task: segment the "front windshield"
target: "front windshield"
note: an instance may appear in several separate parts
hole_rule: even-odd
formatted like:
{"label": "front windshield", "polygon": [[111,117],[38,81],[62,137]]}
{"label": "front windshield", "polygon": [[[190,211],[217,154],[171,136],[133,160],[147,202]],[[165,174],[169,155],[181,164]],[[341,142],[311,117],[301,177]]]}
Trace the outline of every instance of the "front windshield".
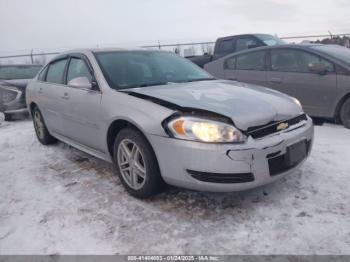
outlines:
{"label": "front windshield", "polygon": [[144,51],[114,51],[112,52],[96,52],[95,55],[106,79],[111,88],[120,89],[158,85],[162,85],[177,82],[188,82],[214,79],[213,77],[191,62],[173,53],[154,51],[156,52]]}
{"label": "front windshield", "polygon": [[30,66],[24,65],[26,66],[22,66],[18,65],[20,66],[0,66],[0,79],[6,80],[19,79],[31,79],[35,77],[38,72],[41,68],[41,66]]}
{"label": "front windshield", "polygon": [[286,44],[286,42],[281,39],[278,38],[271,35],[260,34],[256,36],[268,46],[281,45]]}
{"label": "front windshield", "polygon": [[328,54],[328,55],[338,59],[348,64],[350,64],[350,49],[341,46],[335,45],[314,45],[316,46],[311,46],[311,48],[322,52]]}

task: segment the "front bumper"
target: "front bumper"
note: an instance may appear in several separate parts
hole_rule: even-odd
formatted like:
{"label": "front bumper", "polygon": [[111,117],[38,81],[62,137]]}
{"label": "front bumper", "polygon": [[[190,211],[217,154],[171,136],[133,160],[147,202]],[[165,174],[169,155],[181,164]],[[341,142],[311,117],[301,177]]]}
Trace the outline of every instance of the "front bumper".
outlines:
{"label": "front bumper", "polygon": [[[250,136],[244,144],[213,144],[194,142],[153,135],[149,135],[149,139],[155,152],[163,179],[169,184],[180,187],[202,191],[225,192],[245,190],[273,182],[283,176],[294,172],[302,163],[306,158],[300,163],[292,168],[277,174],[270,174],[268,159],[272,157],[277,157],[286,154],[287,147],[303,140],[307,141],[309,154],[312,146],[314,129],[311,118],[308,117],[306,121],[297,126],[293,126],[286,130],[260,139],[254,139]],[[211,182],[203,181],[200,176],[206,176],[214,173],[216,178],[223,176],[223,180],[219,182]],[[225,180],[226,174],[237,174],[239,179]]]}

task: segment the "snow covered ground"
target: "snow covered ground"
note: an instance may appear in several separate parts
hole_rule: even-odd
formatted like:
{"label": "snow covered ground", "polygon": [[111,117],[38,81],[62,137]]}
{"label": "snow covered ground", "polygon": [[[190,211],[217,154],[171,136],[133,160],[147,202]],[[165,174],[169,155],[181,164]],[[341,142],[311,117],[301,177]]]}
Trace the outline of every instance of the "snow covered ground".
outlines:
{"label": "snow covered ground", "polygon": [[128,195],[114,174],[112,166],[106,163],[61,143],[46,148],[37,142],[30,119],[0,125],[0,254],[179,254],[183,253],[202,254],[350,254],[350,131],[338,126],[328,125],[316,128],[314,149],[311,156],[300,171],[273,184],[247,192],[224,194],[202,193],[172,188],[150,200],[138,200]]}

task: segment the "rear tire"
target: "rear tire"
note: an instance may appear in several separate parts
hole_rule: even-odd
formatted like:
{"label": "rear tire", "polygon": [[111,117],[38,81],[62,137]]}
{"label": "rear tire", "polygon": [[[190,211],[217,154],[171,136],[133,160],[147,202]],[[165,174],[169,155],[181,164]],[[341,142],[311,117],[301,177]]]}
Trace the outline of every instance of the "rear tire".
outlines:
{"label": "rear tire", "polygon": [[137,198],[148,198],[162,191],[164,187],[164,183],[161,177],[156,157],[149,143],[141,132],[133,128],[127,127],[120,131],[117,136],[114,143],[113,158],[116,168],[117,173],[120,178],[123,185],[131,195]]}
{"label": "rear tire", "polygon": [[13,115],[11,114],[4,113],[5,118],[3,119],[6,121],[12,121],[13,119]]}
{"label": "rear tire", "polygon": [[343,122],[344,127],[350,129],[350,98],[348,98],[344,103],[341,108],[340,113],[340,117],[342,124]]}
{"label": "rear tire", "polygon": [[56,142],[58,140],[57,139],[50,135],[47,128],[42,115],[38,107],[35,107],[32,111],[33,120],[35,132],[38,139],[41,144],[46,145],[52,144]]}

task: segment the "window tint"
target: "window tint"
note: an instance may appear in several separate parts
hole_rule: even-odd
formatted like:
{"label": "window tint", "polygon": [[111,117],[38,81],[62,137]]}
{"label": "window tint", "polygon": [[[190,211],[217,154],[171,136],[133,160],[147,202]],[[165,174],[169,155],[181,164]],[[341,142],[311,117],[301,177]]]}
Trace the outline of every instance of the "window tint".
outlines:
{"label": "window tint", "polygon": [[99,52],[95,53],[97,59],[105,77],[111,87],[117,89],[137,87],[144,87],[154,85],[168,84],[170,82],[182,82],[197,81],[213,79],[211,75],[189,61],[174,54],[166,52],[161,52],[139,51],[136,52],[122,51],[110,52]]}
{"label": "window tint", "polygon": [[236,48],[235,50],[236,52],[250,48],[250,46],[257,46],[258,44],[258,43],[255,39],[247,38],[240,38],[242,39],[237,39],[236,42]]}
{"label": "window tint", "polygon": [[49,67],[48,70],[46,77],[46,81],[48,82],[55,83],[62,83],[64,70],[65,69],[65,65],[67,61],[67,59],[63,59],[52,63]]}
{"label": "window tint", "polygon": [[68,69],[67,74],[67,84],[71,80],[78,77],[87,77],[91,84],[92,77],[88,67],[84,60],[79,58],[71,58]]}
{"label": "window tint", "polygon": [[237,56],[236,65],[236,69],[239,70],[257,70],[261,71],[265,69],[265,52],[261,51],[258,52],[254,52],[241,55]]}
{"label": "window tint", "polygon": [[236,57],[232,57],[228,58],[225,62],[225,66],[227,70],[228,69],[234,70],[235,68],[236,61]]}
{"label": "window tint", "polygon": [[283,49],[279,50],[271,50],[271,68],[273,71],[290,72],[295,72],[310,73],[309,64],[314,63],[321,63],[325,64],[329,72],[334,72],[334,65],[318,56],[308,53],[304,51],[288,49]]}
{"label": "window tint", "polygon": [[225,54],[230,53],[234,51],[233,48],[233,40],[231,39],[229,40],[225,40],[221,41],[221,42],[218,49],[218,53]]}

